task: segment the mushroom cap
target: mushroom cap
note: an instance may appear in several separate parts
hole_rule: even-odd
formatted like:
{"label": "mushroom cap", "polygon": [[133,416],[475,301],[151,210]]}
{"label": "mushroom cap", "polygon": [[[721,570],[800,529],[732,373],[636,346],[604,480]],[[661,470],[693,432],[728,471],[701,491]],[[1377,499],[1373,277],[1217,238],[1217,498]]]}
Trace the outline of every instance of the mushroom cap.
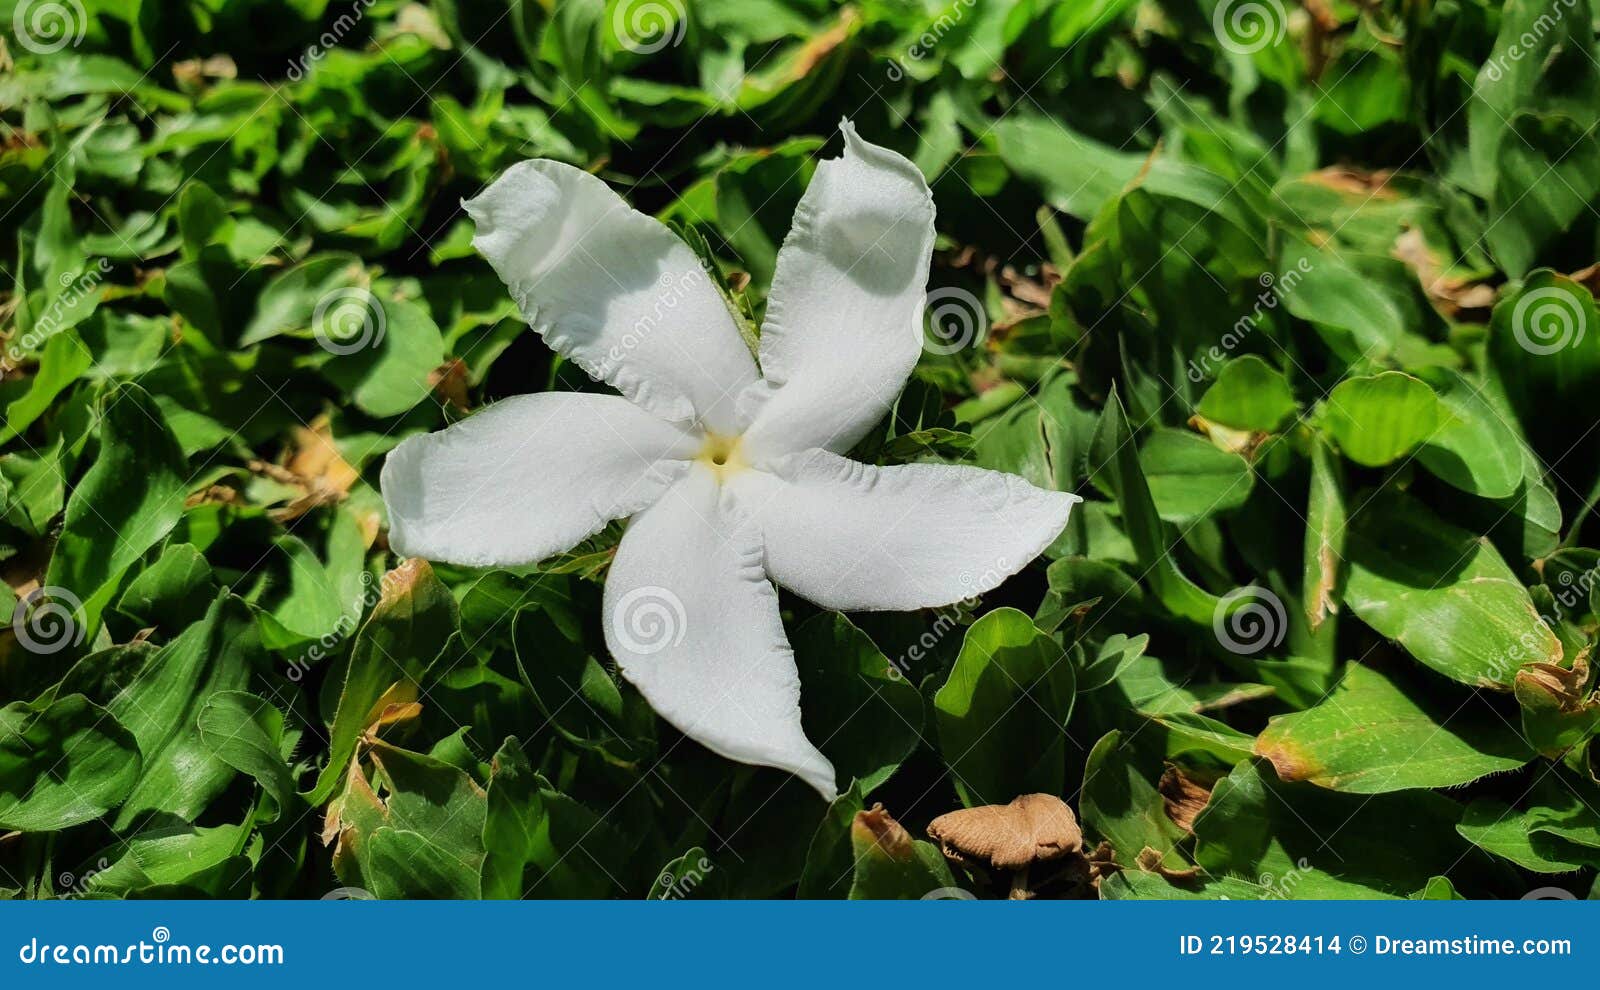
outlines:
{"label": "mushroom cap", "polygon": [[927,828],[929,836],[939,843],[944,854],[952,859],[981,861],[995,868],[1016,870],[1033,864],[1055,860],[1082,852],[1082,834],[1074,814],[1065,802],[1053,795],[1038,793],[1023,795],[1004,805],[990,805],[951,812],[934,819]]}

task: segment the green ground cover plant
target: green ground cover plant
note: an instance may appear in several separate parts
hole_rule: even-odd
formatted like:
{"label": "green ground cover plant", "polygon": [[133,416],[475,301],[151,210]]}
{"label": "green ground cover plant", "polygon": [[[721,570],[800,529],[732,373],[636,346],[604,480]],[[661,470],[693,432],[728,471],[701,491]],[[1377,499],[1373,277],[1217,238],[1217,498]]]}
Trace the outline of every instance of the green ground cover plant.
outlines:
{"label": "green ground cover plant", "polygon": [[[1600,624],[1600,54],[1590,0],[855,0],[271,0],[0,0],[0,617],[0,895],[8,897],[1580,898],[1594,896],[1600,857],[1600,708],[1590,656]],[[483,256],[462,206],[518,161],[548,157],[588,171],[685,239],[755,344],[783,241],[818,164],[841,154],[840,119],[916,164],[934,195],[937,234],[913,379],[850,456],[869,465],[964,464],[1084,497],[1040,560],[952,606],[915,612],[832,612],[786,591],[778,601],[800,678],[804,731],[837,770],[839,796],[705,749],[659,718],[607,653],[602,588],[625,524],[530,566],[469,568],[394,554],[379,473],[395,446],[528,392],[609,392],[544,344]]]}

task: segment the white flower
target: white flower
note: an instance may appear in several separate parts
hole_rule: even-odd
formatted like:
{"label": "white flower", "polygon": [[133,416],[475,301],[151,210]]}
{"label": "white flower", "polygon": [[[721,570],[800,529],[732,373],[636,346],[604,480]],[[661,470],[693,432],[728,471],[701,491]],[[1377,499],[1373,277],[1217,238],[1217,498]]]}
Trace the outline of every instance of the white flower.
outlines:
{"label": "white flower", "polygon": [[518,163],[465,206],[477,225],[476,242],[548,344],[623,396],[546,392],[501,401],[445,431],[407,439],[388,455],[381,480],[395,552],[474,566],[528,564],[569,548],[615,519],[632,516],[605,582],[606,639],[620,669],[661,715],[687,735],[729,759],[792,771],[830,799],[836,794],[834,768],[802,731],[797,668],[782,625],[774,581],[827,609],[908,610],[945,605],[987,591],[1041,553],[1063,529],[1077,496],[1035,488],[1014,475],[951,465],[868,466],[841,457],[884,417],[918,359],[925,285],[934,237],[932,195],[914,164],[864,140],[844,121],[845,155],[819,164],[779,255],[759,347],[759,371],[722,298],[689,248],[657,220],[633,210],[597,177],[547,159]]}

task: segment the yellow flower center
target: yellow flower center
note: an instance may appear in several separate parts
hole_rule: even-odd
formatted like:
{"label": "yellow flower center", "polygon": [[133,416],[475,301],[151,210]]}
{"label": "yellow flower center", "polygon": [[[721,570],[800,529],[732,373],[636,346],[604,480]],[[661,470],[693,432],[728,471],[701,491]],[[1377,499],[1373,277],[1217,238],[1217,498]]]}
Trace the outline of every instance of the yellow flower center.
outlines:
{"label": "yellow flower center", "polygon": [[696,459],[706,465],[714,474],[719,482],[726,480],[728,476],[747,466],[741,451],[742,438],[738,436],[723,436],[711,433],[707,433],[702,447]]}

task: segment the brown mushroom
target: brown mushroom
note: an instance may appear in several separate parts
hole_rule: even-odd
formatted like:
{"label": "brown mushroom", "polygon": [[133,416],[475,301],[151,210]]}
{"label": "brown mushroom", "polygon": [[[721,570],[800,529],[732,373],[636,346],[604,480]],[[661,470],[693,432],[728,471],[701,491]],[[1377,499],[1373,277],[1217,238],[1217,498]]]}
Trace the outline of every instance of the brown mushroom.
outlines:
{"label": "brown mushroom", "polygon": [[1072,810],[1061,799],[1045,793],[1019,796],[1007,805],[991,805],[951,812],[934,819],[926,830],[947,858],[962,865],[980,864],[1012,872],[1011,899],[1029,898],[1028,875],[1032,865],[1082,855],[1082,834]]}

